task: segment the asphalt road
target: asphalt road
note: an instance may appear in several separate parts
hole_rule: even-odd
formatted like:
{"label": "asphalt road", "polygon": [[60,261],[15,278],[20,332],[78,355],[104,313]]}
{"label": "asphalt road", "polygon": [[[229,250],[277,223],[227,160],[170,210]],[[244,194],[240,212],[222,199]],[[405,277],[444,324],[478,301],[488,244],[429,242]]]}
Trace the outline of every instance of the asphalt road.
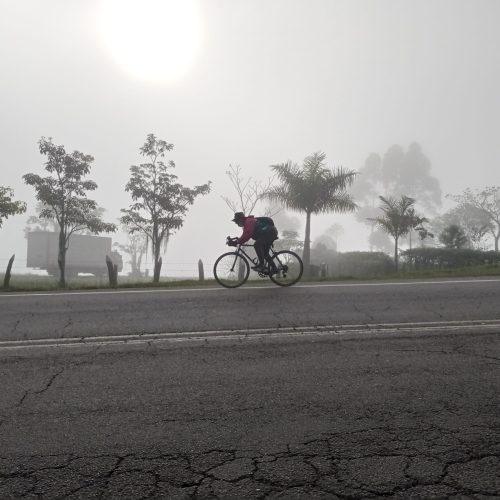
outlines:
{"label": "asphalt road", "polygon": [[0,294],[0,340],[82,337],[172,332],[192,332],[218,330],[245,330],[251,328],[268,328],[389,323],[409,323],[484,320],[500,320],[500,279],[457,280],[397,283],[354,283],[327,285],[309,285],[281,288],[276,286],[248,287],[232,290],[218,288],[149,290],[19,294]]}
{"label": "asphalt road", "polygon": [[500,280],[455,280],[446,282],[294,287],[290,289],[191,290],[140,293],[0,295],[0,498],[492,498],[500,496],[500,332]]}

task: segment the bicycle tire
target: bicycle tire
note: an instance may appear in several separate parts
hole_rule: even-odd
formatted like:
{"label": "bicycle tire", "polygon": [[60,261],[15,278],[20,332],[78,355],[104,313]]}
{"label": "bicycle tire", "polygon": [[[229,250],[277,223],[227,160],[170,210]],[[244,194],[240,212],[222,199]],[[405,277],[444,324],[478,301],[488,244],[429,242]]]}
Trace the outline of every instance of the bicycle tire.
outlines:
{"label": "bicycle tire", "polygon": [[214,262],[213,273],[216,280],[221,286],[228,288],[235,288],[240,286],[246,282],[248,278],[250,270],[250,267],[247,259],[237,252],[228,252],[223,254]]}
{"label": "bicycle tire", "polygon": [[270,279],[276,284],[283,287],[292,285],[298,282],[302,276],[303,272],[303,263],[300,257],[294,252],[287,250],[279,251],[273,256],[273,260],[279,272],[269,275]]}

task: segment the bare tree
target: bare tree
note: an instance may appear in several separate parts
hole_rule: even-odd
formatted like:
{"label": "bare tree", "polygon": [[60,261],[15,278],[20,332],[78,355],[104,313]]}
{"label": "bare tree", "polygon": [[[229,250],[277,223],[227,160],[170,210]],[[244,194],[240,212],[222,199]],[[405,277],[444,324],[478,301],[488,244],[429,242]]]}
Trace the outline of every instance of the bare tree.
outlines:
{"label": "bare tree", "polygon": [[236,192],[236,200],[225,196],[221,196],[232,212],[237,212],[241,211],[247,215],[252,213],[258,202],[264,199],[274,180],[274,176],[269,178],[265,181],[259,180],[252,177],[244,177],[240,164],[235,166],[229,165],[229,169],[226,173]]}

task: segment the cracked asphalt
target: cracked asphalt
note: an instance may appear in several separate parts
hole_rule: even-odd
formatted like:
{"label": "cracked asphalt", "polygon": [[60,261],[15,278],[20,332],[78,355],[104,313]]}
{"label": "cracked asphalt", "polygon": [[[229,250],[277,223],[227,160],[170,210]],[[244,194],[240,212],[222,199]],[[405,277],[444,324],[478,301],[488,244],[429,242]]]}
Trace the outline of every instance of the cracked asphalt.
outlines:
{"label": "cracked asphalt", "polygon": [[499,334],[472,333],[333,338],[214,343],[130,350],[123,348],[81,353],[61,350],[3,356],[0,372],[3,383],[0,411],[0,498],[480,498],[500,496]]}
{"label": "cracked asphalt", "polygon": [[[170,342],[132,345],[88,346],[0,350],[0,498],[129,498],[242,499],[249,498],[324,499],[347,498],[500,498],[500,330],[482,331],[472,326],[455,331],[401,331],[333,336],[283,337]],[[488,306],[475,303],[473,312],[463,306],[458,316],[477,319],[476,312],[484,313]],[[436,301],[435,307],[444,318],[453,313]],[[415,298],[414,311],[425,307]]]}

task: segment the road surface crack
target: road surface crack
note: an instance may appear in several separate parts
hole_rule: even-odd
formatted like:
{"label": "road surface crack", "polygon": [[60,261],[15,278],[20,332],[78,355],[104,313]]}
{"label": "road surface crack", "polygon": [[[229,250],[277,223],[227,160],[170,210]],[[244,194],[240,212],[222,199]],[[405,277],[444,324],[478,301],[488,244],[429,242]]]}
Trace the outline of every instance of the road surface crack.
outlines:
{"label": "road surface crack", "polygon": [[64,367],[58,371],[51,376],[45,385],[45,386],[38,390],[33,390],[29,389],[25,391],[19,402],[17,403],[16,408],[22,406],[25,400],[30,394],[37,395],[45,393],[52,385],[58,376],[64,372]]}

